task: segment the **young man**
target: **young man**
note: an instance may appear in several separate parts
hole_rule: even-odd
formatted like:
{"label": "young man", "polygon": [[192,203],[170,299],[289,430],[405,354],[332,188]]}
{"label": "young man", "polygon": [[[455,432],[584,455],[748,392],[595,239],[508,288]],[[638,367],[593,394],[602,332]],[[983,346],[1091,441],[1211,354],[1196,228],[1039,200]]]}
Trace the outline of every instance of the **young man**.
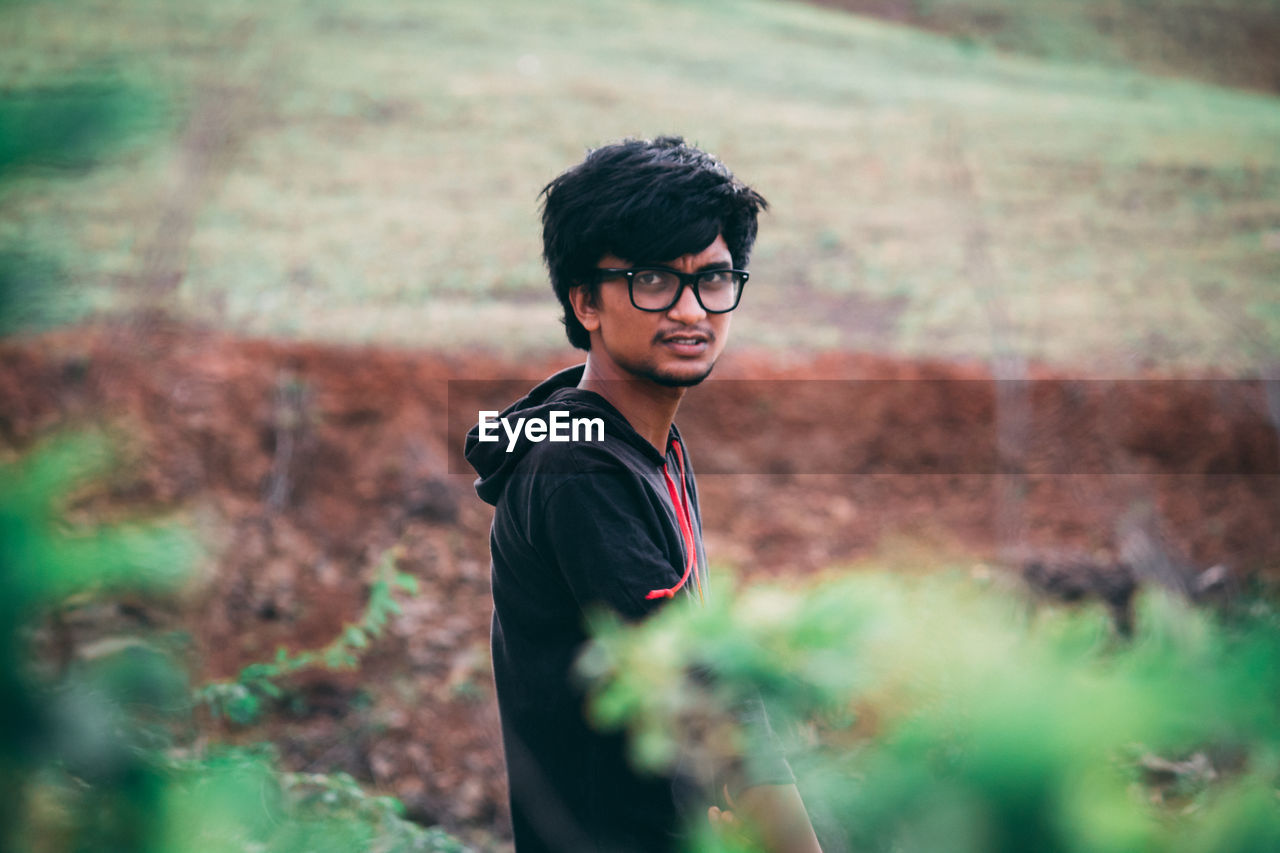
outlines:
{"label": "young man", "polygon": [[[672,419],[686,390],[708,376],[727,341],[731,314],[741,299],[763,197],[740,182],[718,160],[674,137],[647,141],[631,140],[597,149],[544,188],[544,255],[571,344],[587,351],[586,364],[553,375],[501,414],[508,424],[552,424],[506,435],[494,422],[478,424],[467,437],[466,456],[478,472],[477,493],[496,508],[491,535],[494,612],[491,643],[509,779],[513,827],[517,851],[657,851],[677,849],[692,808],[722,827],[737,821],[677,778],[656,778],[631,769],[622,734],[595,732],[584,718],[584,695],[572,670],[586,637],[583,613],[605,606],[629,620],[641,619],[676,596],[702,599],[708,583],[693,465]],[[787,764],[780,758],[762,767],[735,798],[738,810],[757,824],[774,850],[818,850]],[[577,440],[549,441],[556,417],[585,425]]]}

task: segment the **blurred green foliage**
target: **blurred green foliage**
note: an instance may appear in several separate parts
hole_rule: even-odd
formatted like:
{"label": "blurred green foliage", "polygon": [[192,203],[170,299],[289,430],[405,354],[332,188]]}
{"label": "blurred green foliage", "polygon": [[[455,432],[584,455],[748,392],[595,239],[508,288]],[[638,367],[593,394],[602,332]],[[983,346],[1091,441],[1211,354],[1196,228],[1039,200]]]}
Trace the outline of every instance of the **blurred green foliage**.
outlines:
{"label": "blurred green foliage", "polygon": [[[82,71],[65,80],[20,88],[0,89],[0,211],[8,212],[22,204],[20,187],[51,189],[61,178],[78,177],[147,137],[156,127],[164,110],[155,91],[123,81],[111,72],[100,71]],[[84,312],[82,288],[70,287],[62,264],[54,258],[59,254],[56,240],[10,238],[0,241],[0,336],[17,330],[34,331],[70,320]]]}
{"label": "blurred green foliage", "polygon": [[[183,578],[193,554],[189,538],[176,528],[149,524],[102,525],[68,520],[68,498],[89,479],[106,473],[112,461],[103,439],[83,436],[51,442],[36,453],[0,466],[0,792],[0,850],[143,850],[147,820],[161,788],[157,771],[138,751],[155,747],[159,732],[138,724],[153,712],[171,707],[185,691],[183,679],[159,651],[131,644],[92,660],[65,659],[58,674],[38,678],[31,637],[42,617],[74,596],[89,598],[128,590],[154,592],[171,588]],[[0,94],[0,206],[12,204],[9,188],[33,170],[84,169],[121,136],[136,103],[119,86],[66,84],[8,90]],[[23,243],[0,247],[0,334],[43,314],[59,297],[57,263]],[[55,838],[35,827],[57,828]],[[58,788],[66,797],[49,795]]]}
{"label": "blurred green foliage", "polygon": [[[7,853],[205,853],[223,851],[454,853],[464,848],[447,834],[408,822],[394,798],[367,796],[349,776],[280,773],[270,750],[189,749],[193,700],[184,667],[163,637],[140,634],[103,637],[83,646],[62,647],[57,626],[60,613],[112,602],[122,596],[149,598],[174,593],[185,580],[199,552],[190,533],[175,522],[115,520],[107,524],[95,516],[95,483],[108,476],[115,462],[106,439],[88,434],[56,438],[0,463],[0,851]],[[11,204],[14,184],[40,184],[69,170],[77,174],[96,164],[109,148],[132,134],[150,103],[144,93],[116,85],[74,83],[0,92],[0,205]],[[0,251],[0,332],[30,327],[33,315],[55,323],[65,284],[56,260],[25,245]],[[255,688],[270,683],[271,676],[313,664],[348,665],[398,608],[392,589],[413,586],[388,556],[364,618],[324,651],[280,659],[248,680]]]}
{"label": "blurred green foliage", "polygon": [[10,179],[22,170],[43,169],[46,175],[55,170],[81,171],[98,165],[121,144],[139,138],[144,130],[154,122],[159,106],[154,92],[122,82],[112,82],[109,75],[98,73],[95,81],[73,81],[0,92],[0,181]]}
{"label": "blurred green foliage", "polygon": [[[725,712],[758,689],[788,744],[803,795],[831,849],[933,853],[937,851],[1260,851],[1280,845],[1280,612],[1260,599],[1227,615],[1192,608],[1154,591],[1141,595],[1133,640],[1118,641],[1102,608],[1075,610],[1035,607],[1017,595],[954,576],[908,578],[869,573],[799,588],[764,586],[720,596],[704,609],[673,607],[634,629],[604,619],[580,667],[595,683],[592,709],[601,725],[627,728],[639,764],[664,769],[677,758],[711,778],[760,741]],[[722,850],[709,836],[701,849]]]}
{"label": "blurred green foliage", "polygon": [[[60,673],[40,679],[33,668],[31,634],[45,613],[73,596],[98,596],[130,590],[154,592],[170,589],[183,578],[194,553],[189,537],[174,526],[69,524],[66,498],[90,476],[103,474],[111,460],[101,440],[65,438],[0,470],[0,775],[6,795],[0,798],[0,849],[101,850],[146,850],[147,815],[156,807],[162,788],[159,772],[145,756],[164,735],[143,724],[152,714],[170,712],[186,688],[178,672],[159,650],[129,644],[95,659],[65,661]],[[41,825],[48,815],[62,840],[46,847],[46,835],[32,836],[32,821]],[[68,796],[50,795],[55,788]]]}
{"label": "blurred green foliage", "polygon": [[[404,819],[402,806],[392,798],[367,795],[349,776],[287,773],[277,770],[271,747],[242,750],[182,746],[194,704],[183,668],[158,637],[110,637],[56,665],[37,652],[51,609],[111,599],[121,594],[152,595],[175,591],[197,553],[190,535],[174,523],[73,524],[67,504],[87,481],[108,471],[110,455],[101,439],[63,438],[0,468],[0,791],[0,850],[58,853],[188,853],[250,850],[395,853],[463,851],[461,844],[439,829],[425,829]],[[409,585],[388,557],[366,616],[324,652],[299,655],[270,668],[277,675],[309,665],[347,665],[398,607],[392,589]],[[271,682],[265,670],[248,681],[254,691]]]}
{"label": "blurred green foliage", "polygon": [[272,769],[276,757],[270,747],[219,749],[197,760],[176,758],[167,766],[173,782],[166,795],[163,844],[156,849],[167,851],[202,851],[234,853],[257,850],[292,853],[345,853],[465,853],[465,847],[439,829],[425,829],[403,819],[403,807],[395,798],[370,796],[347,774],[280,773]]}

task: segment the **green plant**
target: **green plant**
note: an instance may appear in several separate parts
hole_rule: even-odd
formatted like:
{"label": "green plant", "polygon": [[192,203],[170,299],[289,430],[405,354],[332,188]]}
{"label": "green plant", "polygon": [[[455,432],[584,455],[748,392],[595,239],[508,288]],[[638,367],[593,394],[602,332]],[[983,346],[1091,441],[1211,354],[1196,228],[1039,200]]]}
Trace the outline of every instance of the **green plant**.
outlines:
{"label": "green plant", "polygon": [[[627,728],[636,760],[652,768],[693,767],[708,779],[758,748],[760,735],[738,723],[728,710],[758,690],[789,747],[799,783],[821,833],[853,849],[895,851],[1269,850],[1280,837],[1280,811],[1273,806],[1280,780],[1280,621],[1276,607],[1263,597],[1229,617],[1189,607],[1152,591],[1140,596],[1135,637],[1125,644],[1115,638],[1101,609],[1034,609],[1017,597],[951,575],[919,578],[864,574],[796,589],[767,586],[719,596],[706,609],[671,607],[649,622],[631,628],[601,619],[597,639],[580,664],[595,685],[592,708],[599,724]],[[701,849],[719,849],[716,839],[704,838]]]}
{"label": "green plant", "polygon": [[[271,746],[237,749],[213,746],[197,754],[174,745],[171,723],[179,722],[190,707],[185,677],[175,660],[141,636],[127,642],[103,643],[62,670],[37,669],[32,650],[33,631],[47,612],[68,599],[105,601],[118,594],[159,593],[176,588],[196,552],[191,536],[174,523],[138,522],[108,526],[67,521],[66,506],[84,483],[106,472],[112,459],[101,439],[83,437],[59,439],[0,469],[0,790],[0,849],[55,853],[86,851],[172,853],[261,850],[306,853],[459,853],[466,848],[446,833],[407,822],[396,799],[366,794],[350,776],[280,772]],[[350,665],[398,609],[394,590],[413,590],[413,580],[395,570],[394,552],[384,556],[364,616],[324,649],[284,658],[251,674],[246,683],[257,691],[283,673],[314,665]]]}
{"label": "green plant", "polygon": [[[0,217],[7,213],[24,188],[56,192],[76,183],[56,178],[81,177],[132,142],[144,137],[161,112],[155,92],[98,71],[92,80],[47,80],[38,85],[0,88]],[[0,237],[0,334],[51,327],[83,311],[82,294],[69,286],[62,259],[55,261],[49,247],[61,241],[6,234]]]}
{"label": "green plant", "polygon": [[397,570],[398,548],[392,548],[384,553],[377,567],[365,609],[358,620],[345,626],[334,639],[321,648],[292,653],[283,647],[278,648],[272,660],[248,665],[233,679],[206,683],[193,691],[196,705],[207,707],[214,716],[223,717],[237,724],[249,724],[260,717],[264,702],[284,698],[286,689],[278,682],[292,674],[314,668],[337,670],[355,668],[372,641],[381,636],[390,617],[402,611],[396,593],[415,595],[418,589],[416,578]]}
{"label": "green plant", "polygon": [[[126,591],[157,593],[172,589],[183,579],[195,550],[190,536],[177,525],[148,522],[109,525],[67,520],[67,496],[111,466],[111,456],[103,439],[84,435],[60,438],[0,468],[0,790],[0,849],[8,850],[30,834],[32,806],[46,805],[52,812],[67,849],[133,850],[143,832],[135,816],[155,806],[160,784],[148,752],[163,741],[163,734],[140,721],[171,709],[183,689],[170,660],[154,649],[128,645],[94,660],[75,663],[56,676],[42,675],[33,666],[33,631],[45,614],[72,596],[100,598]],[[66,796],[40,796],[51,790]]]}
{"label": "green plant", "polygon": [[[69,608],[107,603],[119,596],[165,596],[183,583],[199,550],[192,535],[175,520],[133,519],[102,522],[85,499],[116,462],[104,437],[88,433],[51,438],[21,454],[7,447],[0,470],[0,850],[36,853],[198,853],[265,850],[282,853],[347,853],[354,849],[385,853],[454,853],[465,848],[438,829],[424,829],[402,819],[394,800],[366,795],[350,778],[279,774],[270,750],[231,751],[215,748],[194,758],[174,748],[173,726],[190,710],[190,694],[184,670],[149,636],[106,637],[67,652],[54,662],[41,639],[54,615]],[[107,144],[132,129],[145,96],[99,83],[0,92],[0,204],[16,185],[33,185],[32,176],[95,165]],[[32,310],[39,299],[57,299],[58,263],[0,246],[0,332],[57,319],[58,313]],[[413,590],[413,579],[395,572],[391,561],[375,583],[365,616],[336,643],[317,653],[324,662],[344,663],[381,631],[397,606],[392,587]]]}
{"label": "green plant", "polygon": [[268,744],[242,748],[215,748],[201,755],[172,755],[163,766],[170,785],[167,804],[183,837],[174,839],[172,850],[203,849],[191,843],[192,837],[215,843],[213,849],[289,851],[366,851],[370,853],[465,853],[466,847],[439,828],[424,828],[403,818],[403,806],[395,798],[367,794],[350,775],[283,772],[276,769],[276,754]]}

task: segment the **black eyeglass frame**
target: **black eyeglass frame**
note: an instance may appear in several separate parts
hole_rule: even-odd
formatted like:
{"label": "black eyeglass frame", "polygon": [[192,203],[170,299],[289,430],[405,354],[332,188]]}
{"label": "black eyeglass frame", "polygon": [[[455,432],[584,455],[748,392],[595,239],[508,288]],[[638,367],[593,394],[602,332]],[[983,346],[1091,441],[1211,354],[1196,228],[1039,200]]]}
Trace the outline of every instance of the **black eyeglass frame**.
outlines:
{"label": "black eyeglass frame", "polygon": [[[736,309],[740,303],[743,291],[750,275],[749,271],[726,268],[720,268],[705,270],[693,273],[686,273],[666,267],[656,266],[644,266],[629,268],[598,268],[593,274],[593,282],[598,283],[614,278],[623,277],[627,280],[629,300],[637,310],[654,313],[668,311],[678,303],[686,286],[692,288],[698,303],[708,314],[721,314],[728,313]],[[636,273],[658,271],[675,275],[680,282],[670,303],[661,308],[645,308],[636,303],[634,293],[634,277]],[[703,278],[728,272],[741,277],[738,283],[736,297],[731,308],[714,310],[706,306],[701,297],[700,282]]]}

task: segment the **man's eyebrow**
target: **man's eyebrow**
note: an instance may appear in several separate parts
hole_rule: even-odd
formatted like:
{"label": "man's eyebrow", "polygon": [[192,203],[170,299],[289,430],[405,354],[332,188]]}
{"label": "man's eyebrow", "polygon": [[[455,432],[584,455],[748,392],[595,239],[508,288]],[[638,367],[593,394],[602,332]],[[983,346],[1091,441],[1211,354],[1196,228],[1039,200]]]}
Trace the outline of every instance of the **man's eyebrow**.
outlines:
{"label": "man's eyebrow", "polygon": [[[699,266],[693,271],[696,273],[714,270],[729,269],[733,269],[733,263],[732,259],[723,259],[725,260],[711,261]],[[653,268],[675,270],[675,265],[669,263],[639,263],[633,264],[633,268]]]}

